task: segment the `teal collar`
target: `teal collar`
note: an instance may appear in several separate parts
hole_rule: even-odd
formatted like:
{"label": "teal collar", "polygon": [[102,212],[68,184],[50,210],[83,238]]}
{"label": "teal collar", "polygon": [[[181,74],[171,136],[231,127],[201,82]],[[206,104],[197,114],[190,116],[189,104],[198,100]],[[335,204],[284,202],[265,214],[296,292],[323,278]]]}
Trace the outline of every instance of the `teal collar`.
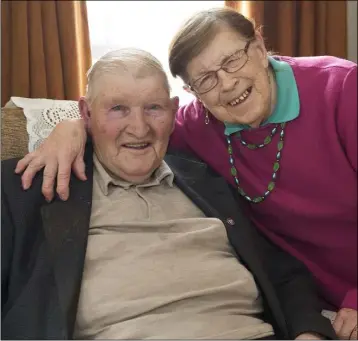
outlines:
{"label": "teal collar", "polygon": [[[291,67],[288,63],[281,61],[269,56],[268,59],[274,71],[277,85],[277,102],[273,114],[260,126],[263,126],[272,123],[281,123],[293,120],[299,116],[300,106],[298,91],[296,81]],[[248,125],[225,123],[225,135],[230,135],[249,128]]]}

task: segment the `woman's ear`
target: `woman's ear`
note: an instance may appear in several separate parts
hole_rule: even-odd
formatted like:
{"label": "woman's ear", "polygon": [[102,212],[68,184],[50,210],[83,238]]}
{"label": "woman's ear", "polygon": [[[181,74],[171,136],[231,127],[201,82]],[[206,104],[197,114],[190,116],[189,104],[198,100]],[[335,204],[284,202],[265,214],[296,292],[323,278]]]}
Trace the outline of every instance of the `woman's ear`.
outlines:
{"label": "woman's ear", "polygon": [[201,103],[201,100],[196,92],[190,89],[189,85],[186,85],[186,83],[183,87],[184,90],[189,93],[196,97]]}
{"label": "woman's ear", "polygon": [[257,31],[255,34],[255,38],[256,50],[258,52],[258,56],[262,63],[265,68],[267,68],[269,64],[268,59],[268,54],[267,50],[265,46],[264,40],[260,32]]}
{"label": "woman's ear", "polygon": [[263,37],[262,36],[260,32],[258,31],[256,31],[255,34],[255,40],[260,42],[263,43],[264,43]]}
{"label": "woman's ear", "polygon": [[184,86],[183,84],[183,89],[187,92],[197,97],[195,91],[191,90],[189,85],[185,84]]}

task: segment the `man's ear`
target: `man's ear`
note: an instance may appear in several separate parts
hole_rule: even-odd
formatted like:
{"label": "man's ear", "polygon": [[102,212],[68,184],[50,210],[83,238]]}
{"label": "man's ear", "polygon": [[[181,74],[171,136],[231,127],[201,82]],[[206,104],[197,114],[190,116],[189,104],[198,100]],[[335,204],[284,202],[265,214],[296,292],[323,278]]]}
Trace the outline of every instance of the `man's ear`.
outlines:
{"label": "man's ear", "polygon": [[172,98],[171,97],[172,110],[175,115],[176,113],[179,108],[179,98],[180,97],[176,96]]}
{"label": "man's ear", "polygon": [[179,97],[175,96],[176,97],[171,98],[172,111],[173,115],[173,121],[172,126],[171,133],[173,133],[175,126],[175,124],[176,114],[179,108]]}
{"label": "man's ear", "polygon": [[86,98],[85,97],[81,97],[78,102],[80,114],[85,123],[85,125],[88,131],[90,131],[91,123],[91,114],[88,102]]}

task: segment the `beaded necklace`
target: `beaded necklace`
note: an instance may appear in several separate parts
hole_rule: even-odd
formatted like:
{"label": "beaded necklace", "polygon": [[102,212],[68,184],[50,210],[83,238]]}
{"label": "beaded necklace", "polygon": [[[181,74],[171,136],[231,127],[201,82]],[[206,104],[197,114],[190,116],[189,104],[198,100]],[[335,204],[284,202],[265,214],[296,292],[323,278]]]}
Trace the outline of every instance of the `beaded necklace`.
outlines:
{"label": "beaded necklace", "polygon": [[267,145],[272,141],[272,137],[274,136],[277,131],[278,125],[276,125],[272,130],[270,134],[265,138],[263,143],[259,144],[250,144],[243,140],[240,132],[238,132],[238,136],[240,139],[241,144],[249,149],[253,149],[252,150],[265,147]]}
{"label": "beaded necklace", "polygon": [[255,204],[263,202],[266,198],[273,190],[275,187],[277,176],[280,166],[281,153],[284,145],[284,130],[287,123],[281,123],[272,130],[270,135],[265,138],[264,143],[258,144],[249,144],[242,140],[240,133],[239,135],[241,144],[250,149],[256,149],[261,148],[269,144],[272,140],[273,135],[276,133],[278,127],[282,128],[281,129],[279,139],[277,146],[277,152],[275,160],[273,164],[273,171],[271,180],[268,185],[266,190],[262,196],[251,197],[244,191],[240,185],[240,182],[237,176],[237,170],[235,166],[235,161],[233,155],[233,149],[230,136],[227,136],[228,152],[229,156],[229,160],[231,167],[231,173],[236,183],[239,194],[245,198],[248,201]]}

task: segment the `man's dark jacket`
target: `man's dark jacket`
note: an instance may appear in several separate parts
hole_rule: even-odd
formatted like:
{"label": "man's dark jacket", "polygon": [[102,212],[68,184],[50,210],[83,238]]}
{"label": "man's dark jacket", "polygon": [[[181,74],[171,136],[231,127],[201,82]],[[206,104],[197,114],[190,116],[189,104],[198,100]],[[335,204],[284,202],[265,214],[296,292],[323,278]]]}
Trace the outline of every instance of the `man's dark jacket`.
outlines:
{"label": "man's dark jacket", "polygon": [[[71,339],[73,334],[85,257],[91,210],[93,169],[92,146],[88,143],[85,154],[86,171],[89,180],[84,182],[72,177],[70,198],[65,203],[56,197],[52,203],[46,203],[41,192],[42,172],[36,176],[30,189],[26,191],[21,190],[21,176],[13,174],[17,160],[7,160],[2,163],[2,234],[1,238],[2,312],[2,324],[1,329],[2,339]],[[250,270],[262,292],[265,311],[263,318],[273,325],[277,338],[293,339],[299,334],[305,332],[316,332],[327,338],[336,338],[329,320],[320,315],[321,307],[313,280],[304,265],[273,245],[258,232],[241,212],[235,193],[223,178],[216,174],[205,163],[168,152],[165,160],[175,174],[175,183],[207,216],[219,218],[225,225],[229,240],[239,260]]]}

